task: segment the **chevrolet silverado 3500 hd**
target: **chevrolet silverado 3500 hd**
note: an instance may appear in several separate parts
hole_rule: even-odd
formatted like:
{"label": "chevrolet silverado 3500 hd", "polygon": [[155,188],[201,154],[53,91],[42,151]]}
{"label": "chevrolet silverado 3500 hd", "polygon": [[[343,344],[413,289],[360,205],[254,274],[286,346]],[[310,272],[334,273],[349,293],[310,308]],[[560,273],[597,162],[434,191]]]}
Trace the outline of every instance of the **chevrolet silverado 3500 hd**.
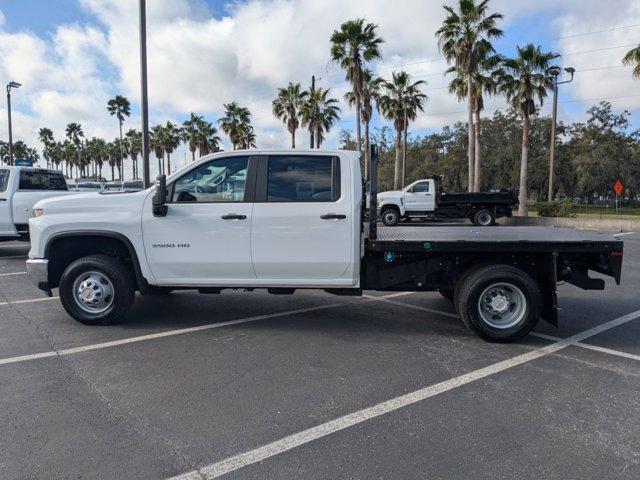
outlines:
{"label": "chevrolet silverado 3500 hd", "polygon": [[[347,151],[253,151],[215,152],[167,178],[160,175],[156,186],[136,193],[90,194],[44,200],[35,205],[35,217],[30,220],[31,247],[27,268],[33,283],[50,294],[57,286],[62,304],[71,316],[84,324],[109,324],[124,318],[132,304],[136,293],[165,293],[179,288],[217,294],[223,289],[267,289],[272,293],[293,293],[295,289],[320,289],[338,295],[361,295],[363,290],[406,291],[437,291],[453,302],[465,325],[487,341],[512,341],[526,335],[540,319],[557,324],[556,283],[563,280],[585,289],[604,289],[604,279],[588,277],[590,269],[620,281],[623,243],[610,235],[534,227],[489,227],[377,228],[375,217],[365,224],[359,153]],[[372,148],[369,209],[376,211],[377,151]]]}

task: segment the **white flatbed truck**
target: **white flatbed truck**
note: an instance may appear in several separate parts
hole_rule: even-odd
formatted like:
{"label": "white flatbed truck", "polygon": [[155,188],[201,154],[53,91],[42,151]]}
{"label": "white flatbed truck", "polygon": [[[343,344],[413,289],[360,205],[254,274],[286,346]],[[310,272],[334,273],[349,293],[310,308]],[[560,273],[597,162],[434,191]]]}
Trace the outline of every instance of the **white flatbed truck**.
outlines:
{"label": "white flatbed truck", "polygon": [[[224,289],[266,289],[273,294],[289,294],[298,289],[320,289],[337,295],[361,295],[363,290],[400,291],[439,291],[453,303],[466,326],[487,341],[510,342],[527,334],[542,319],[557,325],[556,283],[563,280],[584,289],[604,289],[605,280],[588,276],[591,270],[620,280],[624,243],[609,235],[561,229],[526,227],[492,227],[378,228],[375,219],[366,222],[359,153],[347,151],[253,151],[215,152],[167,178],[160,175],[156,186],[136,193],[90,194],[44,200],[35,205],[35,217],[30,220],[31,247],[27,268],[34,283],[46,293],[57,287],[63,307],[74,318],[82,323],[104,325],[125,319],[136,293],[166,293],[178,289],[191,289],[206,293],[218,293]],[[372,148],[369,209],[376,211],[377,150]]]}

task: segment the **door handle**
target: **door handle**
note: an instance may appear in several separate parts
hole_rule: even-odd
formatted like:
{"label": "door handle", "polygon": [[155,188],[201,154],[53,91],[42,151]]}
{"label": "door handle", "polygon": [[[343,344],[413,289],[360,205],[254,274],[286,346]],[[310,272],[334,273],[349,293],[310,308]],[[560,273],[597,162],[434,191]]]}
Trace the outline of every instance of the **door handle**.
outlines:
{"label": "door handle", "polygon": [[223,215],[221,218],[225,220],[243,220],[247,218],[246,215],[232,214],[225,214],[227,215]]}
{"label": "door handle", "polygon": [[347,218],[346,215],[342,214],[325,214],[320,216],[321,219],[345,219]]}

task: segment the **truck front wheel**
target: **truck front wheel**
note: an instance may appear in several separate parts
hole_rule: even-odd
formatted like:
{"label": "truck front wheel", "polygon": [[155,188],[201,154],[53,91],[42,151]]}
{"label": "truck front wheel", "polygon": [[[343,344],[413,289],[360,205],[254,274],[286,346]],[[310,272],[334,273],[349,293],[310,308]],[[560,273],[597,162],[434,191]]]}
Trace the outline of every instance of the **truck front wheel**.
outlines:
{"label": "truck front wheel", "polygon": [[106,325],[114,323],[121,319],[129,310],[133,302],[135,294],[135,286],[131,274],[119,260],[105,255],[92,255],[78,259],[70,264],[62,274],[59,287],[61,303],[69,315],[81,323],[89,325]]}
{"label": "truck front wheel", "polygon": [[486,209],[482,209],[475,213],[473,217],[473,221],[474,225],[479,226],[492,226],[495,222],[495,218],[494,213],[490,210]]}
{"label": "truck front wheel", "polygon": [[456,296],[457,310],[466,326],[483,339],[493,342],[507,342],[519,339],[527,335],[535,326],[539,320],[542,302],[542,295],[536,282],[525,272],[515,267],[504,265],[491,265],[477,269],[463,279]]}
{"label": "truck front wheel", "polygon": [[389,226],[393,226],[397,225],[400,219],[399,212],[394,208],[387,208],[382,211],[382,221],[384,225]]}

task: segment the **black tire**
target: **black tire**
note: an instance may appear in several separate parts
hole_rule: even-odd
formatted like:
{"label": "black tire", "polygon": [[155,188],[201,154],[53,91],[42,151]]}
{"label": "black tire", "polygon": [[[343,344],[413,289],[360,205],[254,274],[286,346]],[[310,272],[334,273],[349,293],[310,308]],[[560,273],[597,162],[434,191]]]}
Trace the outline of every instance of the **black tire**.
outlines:
{"label": "black tire", "polygon": [[495,224],[495,217],[494,212],[488,209],[483,209],[476,212],[473,217],[473,221],[474,225],[479,226],[491,226]]}
{"label": "black tire", "polygon": [[[525,272],[515,267],[504,265],[490,265],[474,269],[464,277],[456,290],[456,306],[465,326],[485,340],[492,342],[509,342],[517,340],[527,335],[539,321],[542,305],[542,296],[539,288],[535,281]],[[502,313],[494,310],[493,301],[489,302],[492,297],[499,301],[506,301],[505,309]],[[482,298],[487,299],[487,306],[482,309],[481,304]],[[512,317],[511,321],[507,320]]]}
{"label": "black tire", "polygon": [[394,208],[387,208],[383,210],[381,215],[383,224],[386,226],[394,226],[398,224],[400,220],[400,216],[398,210]]}
{"label": "black tire", "polygon": [[[135,284],[132,275],[120,261],[106,255],[92,255],[76,260],[66,268],[61,277],[59,287],[61,303],[69,315],[79,322],[88,325],[109,325],[117,322],[129,311],[135,296]],[[81,307],[80,303],[84,300],[77,299],[74,290],[74,284],[92,272],[94,273],[89,280],[97,276],[109,287],[108,292],[101,290],[97,293],[105,293],[102,299],[107,299],[111,293],[110,301],[103,311],[88,311],[89,307]]]}
{"label": "black tire", "polygon": [[454,299],[454,288],[443,288],[438,290],[439,293],[446,299],[453,303]]}

